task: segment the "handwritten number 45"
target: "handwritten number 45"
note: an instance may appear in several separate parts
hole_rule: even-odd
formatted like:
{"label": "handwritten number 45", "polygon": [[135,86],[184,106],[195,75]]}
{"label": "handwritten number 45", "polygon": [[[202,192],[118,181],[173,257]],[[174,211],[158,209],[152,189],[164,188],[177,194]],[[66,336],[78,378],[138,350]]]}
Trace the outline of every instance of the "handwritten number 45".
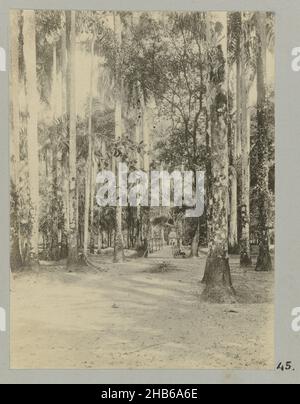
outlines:
{"label": "handwritten number 45", "polygon": [[295,369],[294,369],[291,361],[289,361],[285,363],[280,362],[277,367],[277,370],[279,370],[283,372],[288,371],[295,371]]}

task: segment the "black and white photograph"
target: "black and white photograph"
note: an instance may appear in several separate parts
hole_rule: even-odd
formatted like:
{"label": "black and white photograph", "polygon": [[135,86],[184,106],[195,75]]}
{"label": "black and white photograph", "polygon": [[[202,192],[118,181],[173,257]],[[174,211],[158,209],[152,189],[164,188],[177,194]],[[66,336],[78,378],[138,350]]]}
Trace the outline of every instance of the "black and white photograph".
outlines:
{"label": "black and white photograph", "polygon": [[112,11],[10,9],[9,17],[10,51],[6,61],[9,67],[10,183],[10,324],[10,365],[12,369],[206,369],[273,370],[275,365],[275,304],[274,291],[276,238],[275,227],[275,13],[269,11]]}

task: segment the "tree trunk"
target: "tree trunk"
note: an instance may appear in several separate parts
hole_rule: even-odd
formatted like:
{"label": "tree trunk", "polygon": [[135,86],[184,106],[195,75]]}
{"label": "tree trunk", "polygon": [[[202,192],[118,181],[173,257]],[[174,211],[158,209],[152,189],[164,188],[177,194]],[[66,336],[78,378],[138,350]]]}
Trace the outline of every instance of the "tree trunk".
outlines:
{"label": "tree trunk", "polygon": [[29,187],[31,206],[31,220],[32,228],[30,236],[30,264],[35,267],[38,267],[39,253],[39,154],[38,131],[38,112],[39,98],[37,88],[36,57],[36,40],[35,17],[35,12],[31,10],[24,10],[23,13],[24,20],[23,24],[24,52],[26,93],[28,110],[27,126],[28,134],[28,160],[29,182]]}
{"label": "tree trunk", "polygon": [[[240,195],[241,199],[240,208],[240,223],[241,227],[240,246],[240,263],[244,268],[252,265],[250,246],[250,118],[248,112],[248,86],[246,82],[246,59],[243,41],[242,39],[241,53],[242,67],[242,73],[241,90],[242,94],[241,105],[242,128],[241,144],[242,148],[241,157],[241,191]],[[242,20],[242,30],[243,28],[243,18]]]}
{"label": "tree trunk", "polygon": [[[119,55],[116,62],[115,93],[115,138],[119,140],[122,136],[122,89],[121,66],[121,61]],[[114,262],[118,263],[124,261],[124,246],[122,230],[122,207],[120,206],[119,193],[119,183],[117,185],[117,205],[115,211],[115,215],[116,227],[115,231],[114,254]],[[122,41],[122,30],[120,14],[115,11],[114,18],[114,25],[116,41],[116,47],[118,48],[118,52],[120,53]],[[117,175],[117,183],[118,183],[118,166],[119,160],[117,157],[115,160],[115,171]]]}
{"label": "tree trunk", "polygon": [[[240,265],[246,267],[252,265],[250,246],[250,129],[249,125],[250,125],[247,109],[247,103],[245,99],[243,101],[242,115],[243,119],[242,126],[242,150],[241,169],[242,167],[241,176],[241,206],[240,210],[241,214],[241,228],[240,251]],[[244,99],[246,98],[246,94],[244,91]],[[243,86],[244,90],[246,88]]]}
{"label": "tree trunk", "polygon": [[136,248],[140,248],[141,247],[143,243],[142,236],[142,214],[141,207],[142,206],[138,205],[136,210],[137,214],[136,227]]}
{"label": "tree trunk", "polygon": [[68,67],[67,62],[67,28],[66,23],[62,30],[61,37],[61,65],[62,85],[61,89],[62,107],[62,115],[66,114],[68,109],[67,104],[67,71]]}
{"label": "tree trunk", "polygon": [[230,217],[229,226],[229,253],[233,254],[237,254],[239,251],[238,241],[237,224],[238,207],[237,192],[237,175],[236,170],[234,166],[229,166],[229,192],[230,208],[229,219]]}
{"label": "tree trunk", "polygon": [[238,50],[239,48],[236,64],[236,89],[237,101],[236,105],[237,109],[236,116],[236,154],[237,164],[241,163],[240,162],[241,150],[242,149],[241,142],[241,123],[242,119],[241,108],[241,96],[242,98],[241,89],[241,83],[242,79],[241,74],[241,61],[240,56],[241,52],[240,39],[238,41]]}
{"label": "tree trunk", "polygon": [[[59,228],[58,217],[58,154],[58,133],[54,133],[54,140],[51,145],[52,149],[52,212],[52,220],[51,239],[50,254],[51,260],[55,261],[59,260],[60,256],[59,245],[59,234],[58,226]],[[57,84],[57,53],[56,44],[54,44],[53,47],[52,87],[52,100],[51,105],[53,116],[53,127],[55,124],[55,122],[58,116],[57,105],[58,101]]]}
{"label": "tree trunk", "polygon": [[191,249],[191,253],[190,257],[193,258],[199,257],[199,252],[200,234],[200,219],[198,219],[197,227],[195,233],[194,237],[193,237]]}
{"label": "tree trunk", "polygon": [[[137,99],[136,116],[135,139],[136,145],[139,145],[142,140],[143,142],[143,116],[141,96],[141,89],[138,84],[137,93]],[[136,248],[138,249],[142,246],[143,242],[142,237],[142,213],[140,204],[139,202],[136,211],[137,215],[136,226]],[[141,169],[141,157],[139,152],[137,150],[136,155],[136,169],[139,170]]]}
{"label": "tree trunk", "polygon": [[[88,158],[86,166],[85,189],[85,204],[84,227],[84,255],[86,258],[88,254],[89,236],[89,226],[90,214],[91,200],[92,162],[93,147],[92,132],[92,125],[93,103],[93,77],[94,51],[94,47],[95,41],[94,38],[91,42],[91,47],[90,51],[91,55],[90,64],[90,78],[89,101],[89,107],[88,130]],[[91,224],[91,233],[92,231],[92,222]]]}
{"label": "tree trunk", "polygon": [[162,246],[163,248],[166,244],[165,235],[165,231],[164,226],[161,226],[160,233],[161,231],[161,238]]}
{"label": "tree trunk", "polygon": [[20,196],[19,177],[20,153],[20,140],[19,136],[20,128],[20,117],[19,112],[20,108],[19,103],[19,30],[20,32],[19,23],[20,12],[17,10],[12,10],[10,16],[11,54],[10,52],[11,62],[11,68],[10,85],[11,97],[10,101],[11,111],[10,121],[11,157],[11,171],[12,189],[13,193],[11,196],[13,205],[13,211],[11,215],[11,242],[10,261],[11,271],[16,270],[22,266],[22,260],[20,248],[19,229],[19,200]]}
{"label": "tree trunk", "polygon": [[144,171],[149,172],[150,166],[150,137],[148,117],[147,105],[146,105],[143,93],[141,89],[141,99],[142,119],[142,138],[144,146],[144,163],[143,165]]}
{"label": "tree trunk", "polygon": [[258,228],[259,250],[259,254],[256,266],[256,271],[268,271],[272,270],[272,262],[269,247],[269,201],[268,178],[268,131],[266,111],[267,111],[266,88],[266,14],[259,11],[256,15],[256,26],[258,38],[257,63],[257,135],[258,139],[257,142],[258,156],[257,179],[259,222]]}
{"label": "tree trunk", "polygon": [[103,242],[103,233],[101,227],[101,210],[102,209],[98,208],[98,230],[97,239],[98,237],[97,244],[98,248],[97,249],[97,253],[98,255],[102,254]]}
{"label": "tree trunk", "polygon": [[144,257],[147,258],[148,258],[150,251],[150,247],[151,240],[153,237],[153,229],[151,221],[151,208],[149,207],[148,206],[145,212],[145,221],[146,225],[145,232],[145,241],[144,246],[145,244],[145,250]]}
{"label": "tree trunk", "polygon": [[20,154],[20,116],[19,93],[19,30],[20,32],[19,23],[20,13],[17,9],[10,12],[10,24],[11,46],[10,54],[11,62],[10,89],[10,103],[11,113],[10,120],[11,128],[10,126],[11,135],[10,133],[11,145],[11,168],[12,180],[15,186],[17,195],[19,191],[19,176]]}
{"label": "tree trunk", "polygon": [[67,65],[67,100],[69,112],[69,182],[70,216],[69,227],[70,225],[68,248],[68,266],[78,263],[78,242],[77,238],[78,234],[78,222],[77,218],[78,212],[77,183],[77,156],[76,133],[76,85],[75,70],[76,34],[75,30],[76,20],[76,11],[66,11],[67,41],[68,67]]}
{"label": "tree trunk", "polygon": [[[212,166],[211,155],[212,157],[211,142],[212,138],[211,115],[212,108],[211,107],[211,100],[210,96],[212,92],[212,87],[209,77],[207,80],[207,86],[208,90],[205,98],[206,106],[206,156],[206,180],[205,195],[206,215],[207,237],[207,244],[210,245],[212,238],[212,205],[213,201],[212,196]],[[206,13],[206,40],[207,44],[211,44],[211,28],[210,13]],[[207,66],[209,66],[209,56],[207,51],[206,62]],[[205,283],[205,274],[201,282]]]}
{"label": "tree trunk", "polygon": [[242,49],[242,23],[241,12],[236,12],[238,24],[236,35],[236,41],[237,39],[236,48],[236,128],[235,135],[234,166],[236,171],[237,187],[237,226],[238,242],[240,241],[241,235],[241,221],[240,206],[242,185],[241,182],[241,169],[242,137],[242,99],[244,95],[242,92],[242,61],[241,57]]}
{"label": "tree trunk", "polygon": [[91,225],[90,234],[90,250],[91,254],[94,254],[95,250],[95,236],[94,219],[95,193],[96,175],[97,177],[96,167],[97,169],[94,159],[95,146],[94,141],[94,137],[92,134],[92,156],[91,177],[91,182],[90,209],[90,221]]}
{"label": "tree trunk", "polygon": [[[237,138],[238,126],[236,122],[232,117],[232,110],[228,109],[228,131],[229,153],[229,165],[230,163],[229,172],[229,204],[230,208],[229,215],[229,254],[235,254],[239,253],[238,236],[238,190],[237,159]],[[227,82],[229,91],[229,82],[230,78],[228,73],[228,80]],[[230,108],[231,104],[228,99],[228,107]],[[235,106],[237,109],[237,101]]]}
{"label": "tree trunk", "polygon": [[[229,186],[228,169],[229,162],[228,149],[228,135],[226,121],[227,106],[226,85],[226,80],[223,79],[215,89],[215,95],[212,107],[212,114],[211,118],[212,150],[211,160],[212,164],[212,196],[213,200],[212,207],[212,238],[209,244],[209,249],[204,278],[205,278],[206,286],[202,296],[204,300],[219,303],[232,302],[235,294],[232,284],[230,271],[228,251],[228,190]],[[221,43],[224,58],[227,58],[227,26],[226,15],[224,12],[224,23],[225,31],[224,38]],[[226,61],[224,66],[226,68]]]}
{"label": "tree trunk", "polygon": [[[70,203],[69,192],[69,166],[68,162],[69,156],[68,152],[64,152],[62,156],[62,167],[61,169],[62,175],[63,207],[64,211],[64,229],[62,237],[62,241],[61,258],[65,258],[68,254],[68,242],[70,227],[69,225],[70,221],[70,211],[69,207]],[[62,78],[61,82],[62,86],[61,85],[62,113],[62,117],[65,117],[68,109],[67,104],[67,44],[66,25],[62,28],[61,43],[61,74]]]}
{"label": "tree trunk", "polygon": [[102,254],[102,234],[100,229],[99,228],[98,237],[98,243],[97,254],[100,255]]}

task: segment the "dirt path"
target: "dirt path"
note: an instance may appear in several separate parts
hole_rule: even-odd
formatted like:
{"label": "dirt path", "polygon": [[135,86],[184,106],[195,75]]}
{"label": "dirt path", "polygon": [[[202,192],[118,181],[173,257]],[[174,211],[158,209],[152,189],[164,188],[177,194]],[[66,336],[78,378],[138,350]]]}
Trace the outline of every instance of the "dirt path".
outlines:
{"label": "dirt path", "polygon": [[38,275],[28,272],[14,275],[12,281],[12,368],[256,368],[273,368],[273,306],[272,302],[273,274],[258,274],[253,271],[242,273],[235,262],[231,263],[235,287],[242,303],[231,305],[211,305],[201,302],[199,296],[203,287],[199,282],[204,272],[205,257],[197,259],[168,260],[174,270],[167,272],[155,272],[161,260],[134,260],[122,265],[110,265],[102,272],[92,271],[69,273],[62,267],[44,268]]}

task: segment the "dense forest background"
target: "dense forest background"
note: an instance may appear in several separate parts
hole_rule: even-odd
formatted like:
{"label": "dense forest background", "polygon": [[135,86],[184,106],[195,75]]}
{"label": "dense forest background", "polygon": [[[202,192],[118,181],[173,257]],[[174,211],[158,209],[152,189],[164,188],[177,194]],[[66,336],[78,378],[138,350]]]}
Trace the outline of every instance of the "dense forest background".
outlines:
{"label": "dense forest background", "polygon": [[[41,262],[66,260],[70,270],[83,265],[93,265],[93,257],[111,252],[111,260],[118,263],[150,256],[155,251],[172,245],[172,256],[184,259],[197,258],[200,248],[207,253],[203,298],[213,301],[223,301],[235,295],[230,273],[230,255],[239,254],[241,267],[254,267],[258,271],[272,271],[273,265],[275,195],[274,14],[257,12],[207,13],[200,12],[186,13],[67,11],[15,11],[10,14],[11,65],[11,269],[37,268]],[[99,207],[96,202],[96,174],[103,169],[117,170],[118,162],[126,162],[131,169],[141,169],[148,173],[151,169],[206,171],[205,213],[200,219],[184,218],[184,208]],[[135,255],[128,255],[128,251],[137,251]]]}

